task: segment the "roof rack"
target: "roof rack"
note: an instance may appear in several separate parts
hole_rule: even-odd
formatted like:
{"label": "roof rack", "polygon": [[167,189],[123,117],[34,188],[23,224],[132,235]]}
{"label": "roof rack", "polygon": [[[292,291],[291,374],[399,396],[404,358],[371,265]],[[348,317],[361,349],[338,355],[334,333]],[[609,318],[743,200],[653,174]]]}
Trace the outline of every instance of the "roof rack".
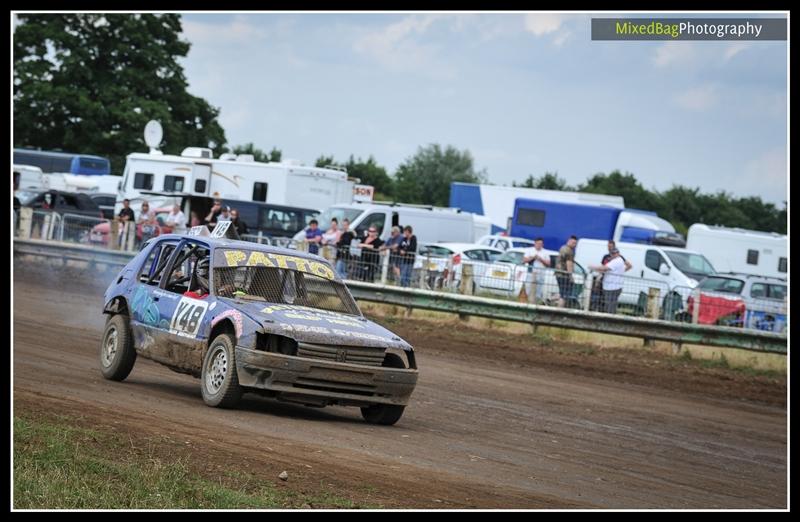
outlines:
{"label": "roof rack", "polygon": [[442,207],[430,205],[415,204],[401,203],[393,201],[372,201],[364,203],[378,205],[383,205],[395,207],[403,207],[425,209],[430,210],[434,210],[449,211],[458,213],[462,212],[462,209],[457,207]]}
{"label": "roof rack", "polygon": [[324,165],[320,168],[323,168],[335,170],[347,173],[347,171],[345,167],[339,165],[331,164],[326,164],[328,165]]}

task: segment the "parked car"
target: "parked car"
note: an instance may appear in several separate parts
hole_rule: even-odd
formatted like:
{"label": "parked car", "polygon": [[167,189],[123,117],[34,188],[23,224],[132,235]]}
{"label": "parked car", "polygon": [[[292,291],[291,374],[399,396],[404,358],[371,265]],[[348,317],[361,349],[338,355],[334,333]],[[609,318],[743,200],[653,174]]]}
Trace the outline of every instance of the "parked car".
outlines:
{"label": "parked car", "polygon": [[486,267],[503,253],[500,249],[483,245],[466,243],[424,243],[419,246],[414,265],[414,270],[425,270],[428,278],[428,286],[432,288],[450,287],[457,288],[460,283],[463,264],[468,262],[473,265],[473,274],[475,278],[482,275]]}
{"label": "parked car", "polygon": [[483,245],[494,247],[506,251],[511,248],[530,248],[535,246],[535,241],[531,239],[501,235],[486,235],[479,239],[477,243]]}
{"label": "parked car", "polygon": [[694,316],[695,306],[699,306],[697,323],[744,327],[779,332],[785,331],[787,320],[787,295],[788,287],[785,279],[731,273],[710,276],[701,281],[695,292],[687,301],[688,319]]}
{"label": "parked car", "polygon": [[366,422],[391,426],[400,419],[417,382],[418,374],[413,348],[394,333],[365,318],[345,285],[327,261],[314,255],[248,242],[216,237],[217,228],[210,236],[168,234],[147,241],[140,252],[123,268],[105,292],[103,312],[108,317],[99,350],[100,371],[106,379],[122,381],[129,375],[138,356],[152,359],[177,372],[199,377],[202,398],[209,407],[234,408],[244,393],[252,392],[309,406],[343,405],[359,407]]}
{"label": "parked car", "polygon": [[102,219],[103,215],[101,210],[97,203],[92,200],[88,195],[81,193],[70,192],[55,190],[42,190],[38,191],[20,190],[16,194],[20,201],[22,207],[29,207],[39,211],[49,211],[56,212],[60,214],[73,214]]}
{"label": "parked car", "polygon": [[110,220],[114,218],[114,210],[116,202],[116,194],[110,193],[86,193],[99,207],[101,210],[104,218]]}

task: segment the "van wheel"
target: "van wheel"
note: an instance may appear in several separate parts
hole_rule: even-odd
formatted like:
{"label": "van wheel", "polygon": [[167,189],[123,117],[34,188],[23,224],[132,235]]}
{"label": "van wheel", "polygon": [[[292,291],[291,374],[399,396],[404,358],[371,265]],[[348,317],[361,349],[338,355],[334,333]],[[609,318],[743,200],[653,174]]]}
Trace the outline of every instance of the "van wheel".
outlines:
{"label": "van wheel", "polygon": [[136,360],[136,353],[131,335],[128,316],[120,314],[116,314],[108,317],[99,352],[101,374],[107,379],[117,381],[122,381],[128,376],[132,369]]}
{"label": "van wheel", "polygon": [[243,391],[239,383],[236,369],[235,356],[235,340],[230,334],[219,334],[212,342],[205,355],[201,375],[201,386],[203,399],[206,404],[213,407],[232,408],[236,406],[241,399]]}
{"label": "van wheel", "polygon": [[[406,406],[395,405],[379,404],[361,408],[361,412],[364,419],[370,424],[389,425],[394,425],[402,416]],[[385,367],[405,369],[406,367],[401,357],[392,353],[390,353],[385,356],[382,366]]]}

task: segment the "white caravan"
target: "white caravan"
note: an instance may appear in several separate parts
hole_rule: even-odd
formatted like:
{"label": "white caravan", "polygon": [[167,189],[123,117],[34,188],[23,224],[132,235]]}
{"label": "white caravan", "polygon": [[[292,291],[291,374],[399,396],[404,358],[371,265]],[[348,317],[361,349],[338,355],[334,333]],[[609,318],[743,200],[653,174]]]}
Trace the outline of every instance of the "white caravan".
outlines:
{"label": "white caravan", "polygon": [[719,272],[731,272],[771,277],[786,278],[788,267],[788,236],[780,234],[700,224],[694,224],[688,229],[687,248],[697,251],[705,255]]}
{"label": "white caravan", "polygon": [[151,202],[151,209],[171,202],[173,198],[163,193],[170,192],[186,195],[270,203],[278,205],[316,209],[322,209],[338,203],[349,203],[353,201],[355,181],[340,170],[299,165],[296,161],[278,163],[274,162],[264,163],[254,161],[252,155],[223,154],[220,158],[214,158],[211,149],[190,147],[185,149],[180,156],[163,154],[154,149],[147,153],[133,153],[128,155],[118,196],[117,212],[123,199],[130,199],[134,208],[138,208],[141,200],[145,199]]}
{"label": "white caravan", "polygon": [[[385,241],[390,235],[392,226],[411,226],[419,243],[432,243],[446,241],[450,242],[473,243],[482,236],[488,234],[491,224],[487,218],[456,209],[430,206],[373,202],[335,205],[328,208],[317,217],[320,228],[324,231],[330,226],[331,218],[336,217],[340,225],[345,217],[350,221],[350,229],[355,231],[358,238],[363,238],[369,227],[374,226],[378,229],[380,238]],[[297,241],[305,238],[305,232],[301,231],[294,237]]]}
{"label": "white caravan", "polygon": [[45,189],[42,169],[35,166],[13,164],[13,182],[14,190],[34,190]]}

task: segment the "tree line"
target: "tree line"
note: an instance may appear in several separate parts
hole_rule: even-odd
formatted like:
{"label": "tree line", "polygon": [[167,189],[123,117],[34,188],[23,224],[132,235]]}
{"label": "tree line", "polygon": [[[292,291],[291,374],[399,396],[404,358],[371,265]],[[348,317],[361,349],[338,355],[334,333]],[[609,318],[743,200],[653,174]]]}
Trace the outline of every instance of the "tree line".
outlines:
{"label": "tree line", "polygon": [[[191,44],[180,39],[182,30],[180,14],[18,14],[19,25],[14,29],[13,114],[14,146],[80,152],[110,158],[113,173],[120,174],[128,152],[147,149],[141,130],[150,119],[158,120],[164,129],[164,139],[159,148],[167,154],[179,154],[186,146],[206,145],[218,156],[227,152],[253,155],[257,161],[281,161],[282,151],[274,146],[267,152],[250,143],[229,147],[219,117],[220,109],[188,92],[188,83],[178,59],[187,56]],[[615,171],[608,174],[599,173],[573,188],[555,174],[531,175],[515,186],[561,190],[574,190],[623,196],[628,207],[655,211],[685,235],[687,227],[696,222],[787,233],[787,211],[756,197],[737,198],[724,192],[703,195],[700,190],[676,185],[664,192],[645,189],[632,174]],[[314,163],[319,166],[335,165],[344,167],[350,176],[375,187],[375,199],[442,206],[448,206],[451,182],[488,183],[486,169],[476,170],[471,152],[448,145],[430,144],[420,147],[391,173],[372,156],[338,161],[332,156],[321,155]]]}

